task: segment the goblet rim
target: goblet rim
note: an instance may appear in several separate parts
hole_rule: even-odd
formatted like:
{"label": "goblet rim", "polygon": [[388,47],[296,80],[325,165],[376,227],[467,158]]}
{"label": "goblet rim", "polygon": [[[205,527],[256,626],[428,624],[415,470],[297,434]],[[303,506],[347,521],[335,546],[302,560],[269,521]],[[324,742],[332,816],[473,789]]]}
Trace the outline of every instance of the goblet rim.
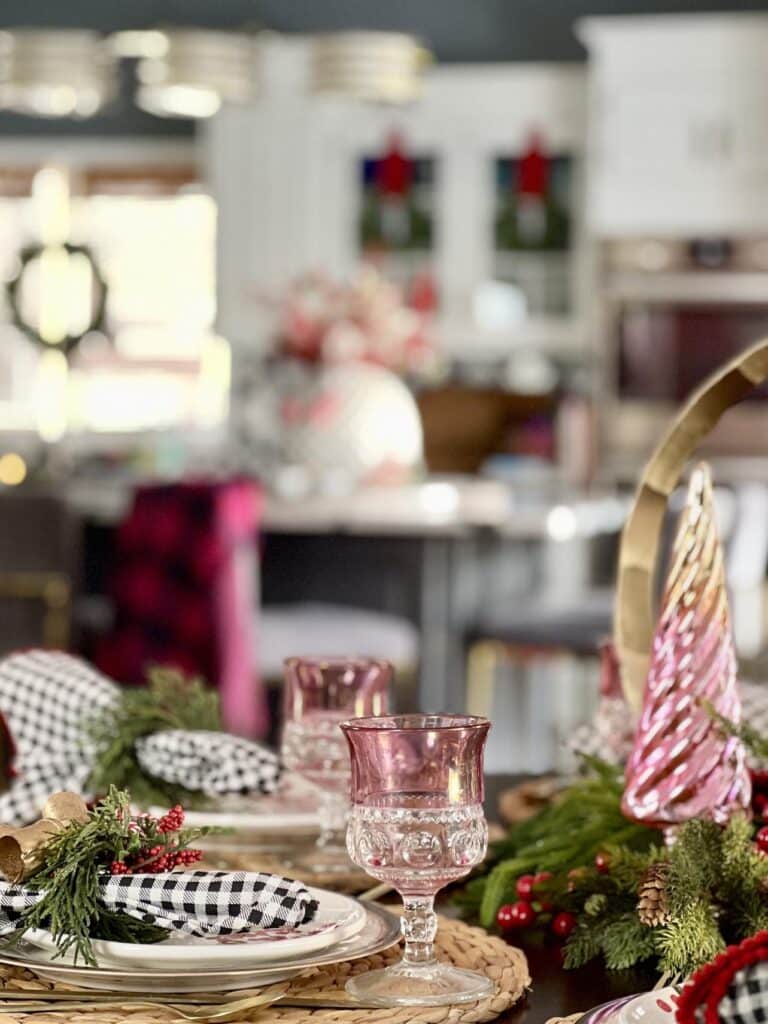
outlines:
{"label": "goblet rim", "polygon": [[[440,731],[441,732],[458,732],[476,729],[489,729],[492,721],[482,716],[442,713],[411,713],[399,715],[368,716],[356,718],[350,718],[339,723],[340,728],[345,732],[364,732],[375,733],[394,732],[417,733]],[[440,725],[439,719],[444,719],[445,723]]]}
{"label": "goblet rim", "polygon": [[354,668],[375,666],[394,671],[393,663],[387,659],[361,655],[295,655],[283,658],[283,665],[285,669],[290,669],[300,665],[308,665],[320,669],[335,668],[345,666]]}

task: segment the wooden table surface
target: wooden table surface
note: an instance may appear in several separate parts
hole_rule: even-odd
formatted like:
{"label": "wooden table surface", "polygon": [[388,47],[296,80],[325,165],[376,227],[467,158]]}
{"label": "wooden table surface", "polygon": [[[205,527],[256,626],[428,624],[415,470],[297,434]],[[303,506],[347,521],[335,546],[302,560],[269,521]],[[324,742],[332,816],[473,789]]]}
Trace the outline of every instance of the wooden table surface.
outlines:
{"label": "wooden table surface", "polygon": [[529,947],[524,943],[518,942],[528,958],[533,987],[524,1001],[507,1013],[498,1018],[499,1024],[544,1024],[552,1017],[563,1017],[579,1012],[585,1012],[603,1003],[622,996],[646,991],[652,988],[657,980],[652,972],[635,970],[609,973],[597,962],[575,971],[565,971],[561,963],[559,946],[554,944],[543,947]]}

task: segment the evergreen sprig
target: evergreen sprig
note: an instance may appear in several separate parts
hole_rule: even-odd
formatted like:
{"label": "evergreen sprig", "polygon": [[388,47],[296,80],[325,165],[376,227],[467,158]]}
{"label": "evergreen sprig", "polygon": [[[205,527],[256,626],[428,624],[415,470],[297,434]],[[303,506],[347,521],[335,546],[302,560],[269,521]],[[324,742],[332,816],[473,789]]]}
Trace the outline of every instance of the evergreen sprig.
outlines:
{"label": "evergreen sprig", "polygon": [[137,740],[156,731],[168,729],[221,730],[219,695],[198,678],[190,678],[173,669],[157,667],[149,670],[147,687],[126,688],[116,703],[93,719],[87,726],[87,732],[97,751],[95,765],[89,780],[89,788],[95,793],[106,793],[111,785],[129,792],[134,802],[142,807],[181,803],[189,807],[200,803],[200,794],[147,775],[138,763],[135,750]]}
{"label": "evergreen sprig", "polygon": [[132,819],[129,808],[130,798],[127,792],[110,787],[108,795],[91,810],[85,822],[73,822],[46,842],[39,865],[23,885],[42,894],[37,903],[23,913],[21,926],[10,941],[17,942],[29,928],[46,928],[52,935],[60,955],[72,950],[76,962],[81,960],[88,964],[96,964],[91,939],[98,938],[127,942],[155,942],[167,937],[167,930],[107,909],[100,901],[100,882],[108,874],[112,863],[139,856],[146,843],[162,844],[179,852],[206,832],[199,829],[179,829],[170,834],[159,831],[153,818]]}
{"label": "evergreen sprig", "polygon": [[[587,867],[565,879],[554,879],[547,895],[565,908],[577,914],[579,922],[565,947],[565,966],[573,969],[602,954],[608,969],[624,969],[647,959],[656,959],[660,971],[674,977],[684,977],[715,956],[725,946],[745,938],[768,925],[768,897],[765,886],[768,875],[768,861],[753,845],[753,827],[745,817],[735,816],[724,829],[712,821],[692,820],[682,827],[671,849],[652,847],[644,852],[629,851],[624,847],[609,847],[607,853],[611,868],[606,875]],[[669,913],[668,922],[653,926],[644,925],[637,913],[638,892],[647,868],[661,860],[668,863],[666,890]]]}
{"label": "evergreen sprig", "polygon": [[620,805],[623,788],[623,775],[620,769],[594,758],[584,758],[584,764],[589,774],[565,791],[559,800],[521,824],[512,826],[506,838],[493,846],[490,857],[498,862],[488,876],[470,882],[460,902],[466,911],[478,913],[481,925],[488,927],[493,924],[500,906],[515,899],[515,882],[523,874],[544,871],[560,874],[576,866],[592,863],[596,854],[608,846],[623,846],[630,850],[645,850],[659,837],[656,831],[628,821],[622,814]]}

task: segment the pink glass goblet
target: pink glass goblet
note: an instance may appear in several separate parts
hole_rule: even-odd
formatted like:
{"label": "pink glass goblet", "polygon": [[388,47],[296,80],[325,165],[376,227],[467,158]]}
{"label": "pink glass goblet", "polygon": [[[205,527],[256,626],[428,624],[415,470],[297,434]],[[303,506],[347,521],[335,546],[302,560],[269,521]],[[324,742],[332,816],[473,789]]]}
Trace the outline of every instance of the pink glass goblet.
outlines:
{"label": "pink glass goblet", "polygon": [[388,692],[394,670],[389,662],[370,658],[317,658],[296,657],[285,660],[284,721],[281,754],[286,768],[312,783],[318,789],[320,808],[321,832],[311,856],[301,866],[319,871],[350,869],[345,842],[345,834],[349,809],[351,768],[348,747],[340,728],[341,722],[354,717],[385,714],[388,709]]}
{"label": "pink glass goblet", "polygon": [[381,1006],[436,1005],[473,1001],[493,993],[493,984],[485,975],[436,962],[433,946],[437,925],[433,898],[442,887],[462,877],[483,860],[487,845],[487,828],[483,807],[483,754],[490,723],[484,718],[444,714],[430,715],[414,714],[345,721],[341,727],[349,744],[352,766],[352,809],[346,838],[350,858],[376,879],[392,885],[403,898],[402,932],[405,942],[402,960],[395,966],[355,976],[347,982],[347,990],[358,999]]}

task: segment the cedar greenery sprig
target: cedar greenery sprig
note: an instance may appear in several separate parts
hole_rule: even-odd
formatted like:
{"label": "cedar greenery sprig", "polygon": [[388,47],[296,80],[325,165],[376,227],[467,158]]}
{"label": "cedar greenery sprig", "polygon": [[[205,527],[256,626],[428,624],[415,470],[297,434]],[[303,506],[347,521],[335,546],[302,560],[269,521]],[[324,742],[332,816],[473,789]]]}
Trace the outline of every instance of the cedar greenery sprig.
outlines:
{"label": "cedar greenery sprig", "polygon": [[144,807],[180,803],[193,806],[201,802],[201,795],[147,775],[138,763],[135,750],[136,741],[145,736],[164,729],[221,730],[221,721],[218,694],[198,678],[190,678],[175,669],[157,667],[149,670],[147,687],[126,688],[116,703],[93,719],[87,726],[87,732],[97,751],[95,765],[89,780],[89,788],[96,793],[106,793],[111,785],[129,792],[134,802]]}
{"label": "cedar greenery sprig", "polygon": [[622,845],[631,850],[645,850],[658,839],[658,831],[628,821],[621,812],[620,803],[623,790],[622,770],[592,757],[583,757],[583,764],[589,774],[568,788],[556,802],[522,823],[512,826],[506,838],[493,845],[491,852],[491,863],[498,862],[489,875],[471,881],[458,900],[466,912],[478,914],[481,925],[488,928],[494,923],[499,907],[516,899],[515,884],[521,875],[543,871],[561,875],[575,866],[592,863],[596,854],[608,845]]}
{"label": "cedar greenery sprig", "polygon": [[[21,926],[10,941],[17,942],[28,929],[45,928],[52,934],[59,954],[73,952],[75,961],[96,964],[91,939],[98,938],[128,942],[155,942],[167,937],[167,930],[109,910],[100,901],[100,882],[111,873],[128,873],[133,863],[138,870],[153,872],[169,853],[185,862],[189,845],[206,833],[205,829],[173,828],[184,820],[178,808],[159,820],[146,815],[135,818],[130,814],[128,793],[110,786],[108,795],[91,810],[85,822],[73,822],[45,843],[40,864],[23,885],[42,894],[38,902],[23,913]],[[117,864],[123,865],[125,869],[114,870]]]}

